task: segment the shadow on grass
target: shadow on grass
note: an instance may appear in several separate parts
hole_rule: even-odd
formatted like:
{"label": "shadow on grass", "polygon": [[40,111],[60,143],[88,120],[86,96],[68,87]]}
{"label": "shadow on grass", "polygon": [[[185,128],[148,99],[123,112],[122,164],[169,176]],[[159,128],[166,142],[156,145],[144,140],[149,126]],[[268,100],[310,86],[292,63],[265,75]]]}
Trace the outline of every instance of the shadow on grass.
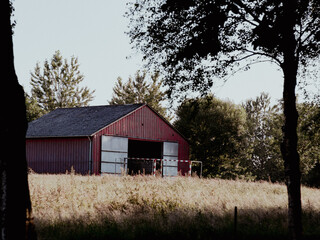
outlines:
{"label": "shadow on grass", "polygon": [[[121,221],[107,217],[97,222],[88,222],[84,219],[56,222],[57,223],[42,222],[36,219],[36,223],[38,238],[52,240],[58,239],[79,240],[90,239],[94,240],[107,239],[115,240],[148,239],[157,240],[163,239],[168,240],[175,239],[199,239],[204,240],[208,239],[227,240],[231,239],[242,240],[279,240],[288,239],[287,229],[286,210],[275,208],[266,210],[256,209],[238,209],[238,220],[237,233],[234,232],[234,217],[233,212],[227,212],[223,215],[218,216],[213,213],[203,212],[199,212],[191,214],[185,210],[176,210],[169,213],[159,212],[158,214],[138,213],[129,214],[121,216]],[[303,217],[305,239],[312,240],[320,239],[320,212],[306,210]]]}

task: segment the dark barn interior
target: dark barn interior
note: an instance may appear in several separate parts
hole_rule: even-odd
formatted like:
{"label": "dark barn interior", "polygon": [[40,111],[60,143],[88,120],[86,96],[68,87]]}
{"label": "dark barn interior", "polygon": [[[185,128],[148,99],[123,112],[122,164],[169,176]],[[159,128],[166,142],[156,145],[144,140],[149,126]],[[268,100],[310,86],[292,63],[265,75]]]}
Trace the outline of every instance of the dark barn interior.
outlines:
{"label": "dark barn interior", "polygon": [[[129,139],[128,144],[128,170],[129,174],[133,175],[145,173],[146,174],[152,174],[153,166],[153,161],[148,160],[144,160],[130,159],[132,158],[136,158],[161,159],[162,157],[163,142],[146,141],[132,140]],[[161,162],[157,161],[157,169],[161,168],[160,167],[160,163]]]}

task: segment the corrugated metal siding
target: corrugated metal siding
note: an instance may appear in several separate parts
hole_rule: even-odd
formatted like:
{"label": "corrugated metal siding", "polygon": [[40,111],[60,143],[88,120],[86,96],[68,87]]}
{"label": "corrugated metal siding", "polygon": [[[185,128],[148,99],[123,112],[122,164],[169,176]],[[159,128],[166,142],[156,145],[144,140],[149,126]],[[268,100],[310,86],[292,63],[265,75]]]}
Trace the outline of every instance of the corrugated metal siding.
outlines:
{"label": "corrugated metal siding", "polygon": [[[127,137],[130,139],[141,139],[159,141],[167,141],[178,142],[179,144],[178,158],[180,159],[187,160],[189,157],[189,147],[187,141],[177,132],[155,113],[151,109],[145,105],[125,117],[103,129],[96,133],[93,138],[93,171],[96,175],[100,173],[101,144],[101,135],[107,135],[122,136]],[[188,165],[182,162],[179,166],[178,170],[181,170],[183,174],[188,171]]]}
{"label": "corrugated metal siding", "polygon": [[27,139],[26,146],[28,166],[38,173],[65,173],[67,169],[70,172],[72,165],[76,172],[76,173],[87,174],[89,170],[89,140],[86,138],[48,138],[46,139]]}

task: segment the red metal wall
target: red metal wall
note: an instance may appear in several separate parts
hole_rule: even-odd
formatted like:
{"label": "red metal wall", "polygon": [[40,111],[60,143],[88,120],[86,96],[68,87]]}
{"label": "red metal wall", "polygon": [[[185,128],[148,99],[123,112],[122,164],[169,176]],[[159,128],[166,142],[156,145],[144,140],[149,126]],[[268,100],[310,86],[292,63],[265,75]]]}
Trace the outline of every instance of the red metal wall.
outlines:
{"label": "red metal wall", "polygon": [[77,173],[88,174],[89,170],[89,152],[90,144],[88,138],[48,138],[44,139],[43,138],[39,139],[27,139],[26,144],[26,149],[28,165],[34,171],[38,173],[65,173],[67,169],[70,172],[72,165],[76,172]]}
{"label": "red metal wall", "polygon": [[[161,118],[146,105],[144,105],[128,115],[96,133],[94,136],[92,141],[93,145],[93,173],[98,174],[100,173],[101,145],[101,135],[110,135],[127,137],[130,139],[141,139],[153,141],[165,141],[178,142],[179,144],[178,158],[184,160],[189,160],[189,146],[186,140],[177,132]],[[182,173],[188,172],[188,163],[179,163],[179,168],[177,169],[182,171]]]}

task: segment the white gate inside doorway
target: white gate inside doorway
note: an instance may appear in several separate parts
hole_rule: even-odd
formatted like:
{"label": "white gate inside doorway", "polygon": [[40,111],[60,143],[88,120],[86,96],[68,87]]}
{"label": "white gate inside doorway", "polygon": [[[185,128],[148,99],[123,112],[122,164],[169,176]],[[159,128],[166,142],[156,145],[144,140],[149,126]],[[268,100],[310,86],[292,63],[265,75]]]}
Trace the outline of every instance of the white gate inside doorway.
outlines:
{"label": "white gate inside doorway", "polygon": [[[101,138],[101,174],[126,174],[128,170],[128,137],[108,136],[104,136],[104,134]],[[178,152],[179,144],[176,142],[163,142],[163,159],[161,159],[161,168],[162,176],[167,177],[178,176],[178,163],[182,160],[178,160]],[[157,160],[154,161],[154,166],[156,166]],[[152,172],[155,173],[155,168]]]}

